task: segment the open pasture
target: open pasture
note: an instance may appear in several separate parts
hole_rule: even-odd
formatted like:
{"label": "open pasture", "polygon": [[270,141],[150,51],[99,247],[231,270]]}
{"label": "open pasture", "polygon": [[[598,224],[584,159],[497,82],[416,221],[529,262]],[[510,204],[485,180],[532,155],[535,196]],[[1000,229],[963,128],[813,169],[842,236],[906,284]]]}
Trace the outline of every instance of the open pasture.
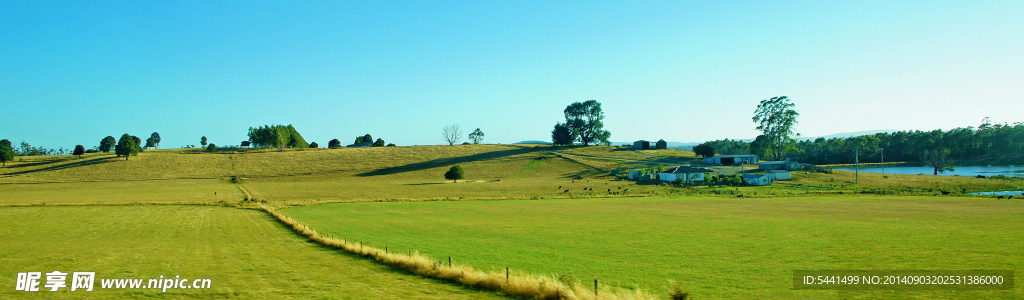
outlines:
{"label": "open pasture", "polygon": [[282,212],[320,231],[396,251],[415,250],[443,261],[450,255],[457,262],[489,271],[508,268],[586,282],[596,279],[608,284],[666,294],[670,279],[686,287],[700,299],[760,299],[939,298],[1000,299],[1024,297],[1019,288],[1011,291],[791,291],[793,269],[859,269],[880,270],[903,269],[965,269],[1020,270],[1024,261],[1024,201],[974,198],[902,197],[858,196],[743,199],[706,197],[700,198],[637,198],[435,202],[344,203],[288,208]]}
{"label": "open pasture", "polygon": [[[0,280],[0,299],[37,298],[100,299],[151,298],[326,299],[495,299],[497,295],[463,288],[394,271],[389,268],[312,242],[295,234],[262,211],[206,206],[142,205],[138,206],[12,207],[0,208],[0,217],[5,224],[0,230]],[[13,290],[17,272],[51,272],[95,271],[97,280],[92,292],[71,292],[66,287],[57,291],[21,292]],[[100,278],[152,279],[160,276],[211,279],[211,289],[170,289],[163,293],[158,289],[100,289]]]}

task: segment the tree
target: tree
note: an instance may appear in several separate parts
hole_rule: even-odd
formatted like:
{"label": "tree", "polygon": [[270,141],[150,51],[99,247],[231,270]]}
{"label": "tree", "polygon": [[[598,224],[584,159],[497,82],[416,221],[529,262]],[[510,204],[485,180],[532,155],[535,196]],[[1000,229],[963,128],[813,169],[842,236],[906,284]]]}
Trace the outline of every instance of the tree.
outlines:
{"label": "tree", "polygon": [[315,142],[313,142],[309,144],[309,148],[319,148],[319,145]]}
{"label": "tree", "polygon": [[303,138],[292,125],[275,125],[271,126],[265,125],[260,127],[250,127],[248,133],[249,139],[254,146],[259,148],[274,147],[281,149],[285,147],[308,148],[309,144]]}
{"label": "tree", "polygon": [[468,135],[469,139],[474,143],[472,144],[478,144],[482,141],[484,137],[484,134],[479,127],[473,131],[473,132]]}
{"label": "tree", "polygon": [[921,157],[922,162],[929,166],[933,167],[933,175],[937,175],[946,171],[954,171],[954,161],[947,159],[950,153],[950,149],[936,149],[932,150],[924,150]]}
{"label": "tree", "polygon": [[576,102],[569,105],[563,112],[568,126],[572,133],[572,135],[586,146],[594,142],[608,143],[610,136],[610,132],[603,130],[603,122],[604,116],[600,103],[595,100],[588,100],[584,102]]}
{"label": "tree", "polygon": [[161,138],[158,132],[153,132],[150,137],[150,139],[152,139],[154,143],[154,147],[158,147],[161,141]]}
{"label": "tree", "polygon": [[357,138],[355,140],[354,144],[357,144],[369,142],[372,143],[373,141],[373,139],[371,135],[369,134],[367,134],[363,136],[357,136]]}
{"label": "tree", "polygon": [[386,144],[384,140],[380,138],[379,138],[371,145],[374,147],[384,147]]}
{"label": "tree", "polygon": [[554,145],[569,145],[573,144],[576,138],[573,134],[570,128],[567,124],[563,123],[556,123],[552,132],[552,140]]}
{"label": "tree", "polygon": [[464,172],[462,168],[460,166],[456,165],[457,166],[452,166],[444,175],[445,179],[453,180],[455,183],[459,179],[463,179],[464,177]]}
{"label": "tree", "polygon": [[385,146],[388,147],[396,147],[396,144],[392,143],[389,143]]}
{"label": "tree", "polygon": [[217,146],[213,143],[211,143],[206,147],[206,151],[211,153],[216,151],[217,150]]}
{"label": "tree", "polygon": [[328,148],[340,148],[341,146],[341,144],[340,140],[336,139],[331,139],[328,144]]}
{"label": "tree", "polygon": [[134,142],[136,146],[139,150],[140,152],[143,150],[142,145],[142,141],[139,137],[135,136],[131,136],[131,137]]}
{"label": "tree", "polygon": [[133,136],[131,136],[126,133],[119,139],[115,148],[115,152],[118,157],[123,156],[128,160],[130,155],[137,156],[141,149]]}
{"label": "tree", "polygon": [[85,149],[83,145],[76,145],[76,146],[72,154],[80,157],[85,153]]}
{"label": "tree", "polygon": [[705,158],[712,157],[715,155],[715,148],[708,143],[707,142],[701,144],[694,147],[693,148],[694,153]]}
{"label": "tree", "polygon": [[251,144],[251,142],[247,140],[245,141],[243,141],[239,144],[243,147],[249,147]]}
{"label": "tree", "polygon": [[154,138],[150,137],[151,138],[147,138],[146,143],[144,148],[156,147],[156,142]]}
{"label": "tree", "polygon": [[202,146],[206,147],[205,146],[207,145],[208,141],[207,137],[203,136],[202,136],[200,141]]}
{"label": "tree", "polygon": [[792,108],[796,105],[791,102],[787,96],[780,96],[762,100],[758,106],[752,121],[760,125],[755,128],[763,133],[764,139],[760,145],[766,155],[774,160],[780,160],[784,159],[786,151],[795,146],[795,140],[792,138],[793,134],[793,126],[797,123],[796,118],[800,115]]}
{"label": "tree", "polygon": [[0,141],[0,162],[2,162],[3,166],[6,166],[6,162],[13,161],[14,156],[13,145],[9,140],[5,139]]}
{"label": "tree", "polygon": [[663,139],[661,139],[655,143],[655,149],[667,149],[667,142]]}
{"label": "tree", "polygon": [[453,145],[461,141],[461,132],[460,128],[458,124],[451,124],[443,128],[443,139],[451,145]]}
{"label": "tree", "polygon": [[109,153],[117,142],[114,137],[110,136],[107,136],[101,140],[99,147],[99,150],[105,153]]}

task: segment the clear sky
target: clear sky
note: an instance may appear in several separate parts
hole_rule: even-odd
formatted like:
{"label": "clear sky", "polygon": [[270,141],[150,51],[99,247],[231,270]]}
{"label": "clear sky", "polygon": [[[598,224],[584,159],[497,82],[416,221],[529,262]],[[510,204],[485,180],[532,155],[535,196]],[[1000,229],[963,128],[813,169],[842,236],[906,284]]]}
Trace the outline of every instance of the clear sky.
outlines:
{"label": "clear sky", "polygon": [[334,137],[347,144],[366,132],[397,145],[441,144],[443,126],[458,123],[466,134],[478,127],[486,134],[485,143],[549,140],[553,124],[564,119],[561,112],[569,103],[594,99],[602,103],[612,141],[623,142],[639,139],[696,142],[726,138],[752,138],[757,135],[751,118],[759,100],[782,95],[791,97],[801,115],[796,131],[808,136],[877,129],[924,130],[977,126],[986,116],[999,123],[1024,121],[1024,1],[748,1],[321,1],[0,1],[0,138],[49,148],[97,145],[103,136],[130,133],[144,139],[156,130],[163,137],[162,149],[198,143],[202,135],[218,145],[236,145],[246,138],[247,127],[269,124],[293,124],[306,139],[324,145]]}

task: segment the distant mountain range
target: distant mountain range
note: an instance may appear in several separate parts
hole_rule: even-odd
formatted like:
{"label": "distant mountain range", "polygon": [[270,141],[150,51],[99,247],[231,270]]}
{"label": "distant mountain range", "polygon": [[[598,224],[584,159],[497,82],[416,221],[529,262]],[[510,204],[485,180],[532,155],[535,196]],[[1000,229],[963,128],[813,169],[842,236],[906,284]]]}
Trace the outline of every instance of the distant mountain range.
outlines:
{"label": "distant mountain range", "polygon": [[[846,138],[867,135],[872,135],[878,133],[887,133],[899,131],[900,130],[883,129],[878,130],[872,130],[853,132],[838,133],[829,135],[812,137],[806,137],[802,136],[796,139],[800,141],[807,140],[812,141],[820,137],[821,138],[829,139],[834,138]],[[667,141],[667,147],[672,149],[689,150],[693,147],[702,143],[703,142],[677,142]],[[514,144],[553,144],[550,142],[535,140],[531,140],[529,141],[522,141]],[[632,145],[634,142],[612,142],[611,145]],[[754,140],[753,138],[749,139],[737,139],[740,141],[750,142]],[[652,145],[655,141],[651,141]]]}

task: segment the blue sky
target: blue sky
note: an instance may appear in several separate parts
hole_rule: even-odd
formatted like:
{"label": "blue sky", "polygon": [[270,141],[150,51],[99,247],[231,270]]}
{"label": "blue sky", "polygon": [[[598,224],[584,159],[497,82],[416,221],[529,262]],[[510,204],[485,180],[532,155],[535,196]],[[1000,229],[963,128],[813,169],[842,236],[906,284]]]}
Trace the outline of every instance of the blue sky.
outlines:
{"label": "blue sky", "polygon": [[0,1],[0,138],[49,147],[97,146],[103,136],[130,133],[144,138],[156,130],[163,138],[162,149],[198,143],[201,135],[220,145],[238,145],[250,125],[293,124],[306,139],[324,145],[333,137],[348,143],[366,132],[399,145],[442,144],[442,126],[459,123],[465,133],[481,127],[489,143],[510,143],[525,140],[550,140],[550,131],[569,103],[594,99],[602,103],[613,142],[641,139],[689,142],[757,136],[751,117],[760,99],[789,95],[800,114],[797,132],[810,136],[875,129],[924,130],[977,126],[985,116],[999,123],[1024,121],[1024,1],[810,1],[806,2],[632,1],[126,1]]}

